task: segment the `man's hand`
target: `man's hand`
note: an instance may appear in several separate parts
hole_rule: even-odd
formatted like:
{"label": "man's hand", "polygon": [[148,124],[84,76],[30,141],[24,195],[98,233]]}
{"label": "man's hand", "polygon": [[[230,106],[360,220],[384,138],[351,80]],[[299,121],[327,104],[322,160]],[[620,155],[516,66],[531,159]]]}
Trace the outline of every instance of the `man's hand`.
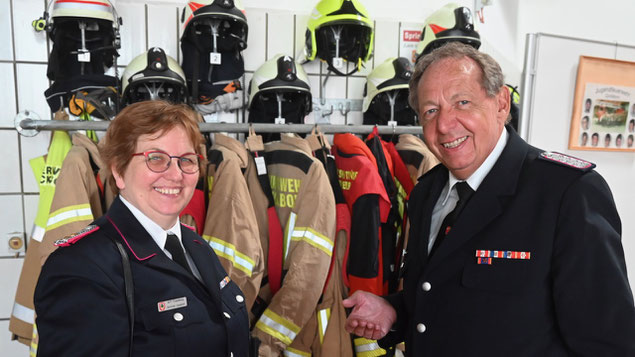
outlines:
{"label": "man's hand", "polygon": [[362,291],[356,291],[353,295],[343,301],[343,306],[347,308],[353,308],[352,313],[348,316],[345,327],[348,332],[367,339],[378,340],[386,335],[396,320],[396,312],[392,306],[384,299],[371,293]]}

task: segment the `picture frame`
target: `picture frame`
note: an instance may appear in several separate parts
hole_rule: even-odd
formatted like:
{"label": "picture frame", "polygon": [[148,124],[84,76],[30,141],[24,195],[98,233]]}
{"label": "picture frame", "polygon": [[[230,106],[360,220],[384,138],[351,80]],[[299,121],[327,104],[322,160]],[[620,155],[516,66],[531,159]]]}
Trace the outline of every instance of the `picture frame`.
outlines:
{"label": "picture frame", "polygon": [[611,59],[586,56],[580,56],[575,89],[569,139],[569,150],[621,151],[635,152],[635,62],[630,62]]}

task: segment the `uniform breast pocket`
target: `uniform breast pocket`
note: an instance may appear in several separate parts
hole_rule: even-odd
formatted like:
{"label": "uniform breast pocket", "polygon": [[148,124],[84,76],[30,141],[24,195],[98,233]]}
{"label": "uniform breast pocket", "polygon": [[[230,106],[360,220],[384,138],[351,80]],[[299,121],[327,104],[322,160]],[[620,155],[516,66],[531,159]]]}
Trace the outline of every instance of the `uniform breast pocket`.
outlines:
{"label": "uniform breast pocket", "polygon": [[466,287],[480,290],[502,292],[514,294],[526,291],[529,287],[528,278],[530,261],[520,260],[498,259],[492,259],[492,264],[477,264],[476,261],[467,263],[464,268],[462,278],[462,285]]}
{"label": "uniform breast pocket", "polygon": [[175,308],[171,308],[165,305],[165,302],[160,302],[156,304],[148,305],[140,307],[138,318],[147,331],[163,331],[167,332],[179,327],[183,327],[194,324],[205,323],[207,314],[204,308],[197,312],[193,305],[196,302],[189,299],[186,306]]}

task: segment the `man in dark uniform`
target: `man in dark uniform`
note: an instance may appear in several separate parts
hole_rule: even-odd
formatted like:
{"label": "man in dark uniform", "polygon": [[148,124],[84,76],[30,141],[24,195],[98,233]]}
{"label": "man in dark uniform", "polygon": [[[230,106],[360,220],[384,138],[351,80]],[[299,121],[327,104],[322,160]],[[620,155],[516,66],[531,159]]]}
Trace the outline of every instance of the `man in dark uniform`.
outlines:
{"label": "man in dark uniform", "polygon": [[410,103],[418,111],[427,145],[442,163],[424,175],[411,194],[409,205],[411,236],[403,269],[404,289],[384,299],[361,291],[344,301],[344,306],[354,308],[347,321],[348,331],[372,339],[383,338],[379,343],[388,346],[405,340],[406,356],[635,356],[635,308],[627,276],[621,240],[621,223],[609,188],[591,163],[561,154],[545,152],[529,145],[505,125],[509,110],[509,96],[505,88],[500,67],[491,57],[463,44],[450,43],[426,56],[417,64],[410,85]]}

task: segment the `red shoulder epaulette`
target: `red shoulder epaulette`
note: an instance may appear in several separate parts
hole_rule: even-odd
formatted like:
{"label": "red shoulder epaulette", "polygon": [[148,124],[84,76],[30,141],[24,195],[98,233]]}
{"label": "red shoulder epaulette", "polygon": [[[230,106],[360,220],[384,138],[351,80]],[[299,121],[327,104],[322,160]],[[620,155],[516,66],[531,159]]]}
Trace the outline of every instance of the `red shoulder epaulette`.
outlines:
{"label": "red shoulder epaulette", "polygon": [[71,245],[75,243],[79,240],[92,233],[100,229],[100,227],[96,225],[89,225],[80,231],[55,241],[53,245],[60,247],[66,247]]}
{"label": "red shoulder epaulette", "polygon": [[557,152],[542,152],[539,157],[540,159],[562,165],[568,167],[583,171],[589,171],[596,167],[595,164],[585,160]]}

